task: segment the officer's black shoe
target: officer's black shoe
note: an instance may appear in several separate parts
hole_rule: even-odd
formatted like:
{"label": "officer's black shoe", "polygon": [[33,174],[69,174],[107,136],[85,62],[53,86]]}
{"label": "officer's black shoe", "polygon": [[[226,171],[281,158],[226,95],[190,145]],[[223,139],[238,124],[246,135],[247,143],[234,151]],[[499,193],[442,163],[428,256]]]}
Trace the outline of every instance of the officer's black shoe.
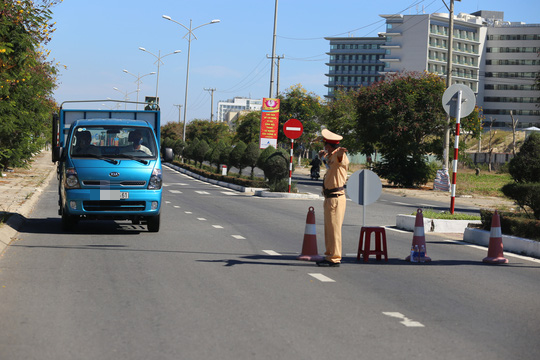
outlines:
{"label": "officer's black shoe", "polygon": [[325,259],[325,260],[320,261],[316,262],[317,266],[324,267],[339,267],[340,265],[340,263],[338,261],[337,263],[331,262]]}

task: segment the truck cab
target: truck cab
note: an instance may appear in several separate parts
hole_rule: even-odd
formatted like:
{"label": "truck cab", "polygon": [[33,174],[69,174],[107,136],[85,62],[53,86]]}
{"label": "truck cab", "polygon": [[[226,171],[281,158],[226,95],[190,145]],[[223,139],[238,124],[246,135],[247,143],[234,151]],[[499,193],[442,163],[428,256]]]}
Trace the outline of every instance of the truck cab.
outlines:
{"label": "truck cab", "polygon": [[[134,224],[145,223],[149,232],[159,232],[162,197],[162,167],[160,154],[159,111],[135,111],[69,110],[61,109],[53,124],[53,132],[57,140],[53,152],[53,161],[58,162],[59,196],[58,204],[64,230],[74,230],[80,220],[102,219],[131,220]],[[164,161],[172,161],[172,149],[165,149]]]}

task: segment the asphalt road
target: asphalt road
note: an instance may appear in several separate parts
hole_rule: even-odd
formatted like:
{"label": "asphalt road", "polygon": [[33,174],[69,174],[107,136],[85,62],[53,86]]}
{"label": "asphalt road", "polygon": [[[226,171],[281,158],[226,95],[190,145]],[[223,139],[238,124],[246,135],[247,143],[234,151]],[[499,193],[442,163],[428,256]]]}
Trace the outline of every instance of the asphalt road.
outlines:
{"label": "asphalt road", "polygon": [[[167,169],[165,173],[164,206],[161,231],[156,234],[125,222],[100,221],[82,222],[77,233],[62,234],[56,208],[55,181],[49,186],[15,242],[4,253],[0,260],[0,359],[325,359],[329,358],[394,359],[537,359],[540,347],[536,334],[540,333],[539,282],[540,261],[506,254],[511,263],[503,266],[491,266],[481,263],[487,249],[463,244],[440,235],[427,235],[427,254],[434,260],[429,264],[411,264],[403,260],[410,248],[413,234],[387,228],[390,261],[365,263],[355,262],[362,216],[362,208],[349,200],[343,230],[344,264],[339,268],[318,268],[313,263],[296,260],[302,246],[307,210],[312,205],[315,209],[319,253],[324,252],[322,201],[259,198],[203,183]],[[367,225],[394,225],[396,214],[414,210],[419,205],[385,197],[367,208]]]}

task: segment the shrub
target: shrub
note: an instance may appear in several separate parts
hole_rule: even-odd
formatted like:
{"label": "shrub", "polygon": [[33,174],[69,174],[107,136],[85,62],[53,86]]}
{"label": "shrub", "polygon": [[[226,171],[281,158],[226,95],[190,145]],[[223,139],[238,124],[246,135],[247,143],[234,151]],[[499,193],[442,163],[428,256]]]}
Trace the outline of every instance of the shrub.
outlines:
{"label": "shrub", "polygon": [[268,178],[271,185],[281,180],[286,178],[289,174],[289,170],[290,156],[284,149],[278,149],[271,155],[266,159],[263,170],[265,174],[266,178]]}
{"label": "shrub", "polygon": [[521,147],[519,153],[509,162],[509,172],[515,182],[503,186],[502,190],[505,195],[515,200],[520,207],[527,212],[527,208],[532,209],[535,219],[540,219],[540,134],[531,134],[525,141]]}
{"label": "shrub", "polygon": [[504,195],[512,199],[516,200],[517,204],[526,212],[528,207],[533,211],[533,215],[535,219],[540,219],[540,183],[536,183],[527,183],[523,184],[519,183],[511,183],[507,184],[502,187],[502,191]]}
{"label": "shrub", "polygon": [[265,163],[269,156],[273,154],[276,150],[273,146],[269,146],[266,148],[261,152],[257,161],[257,167],[263,170],[264,170]]}
{"label": "shrub", "polygon": [[254,176],[254,168],[256,167],[259,156],[261,152],[260,151],[258,143],[253,142],[248,144],[246,149],[241,159],[242,164],[246,167],[251,167],[251,178],[255,177]]}
{"label": "shrub", "polygon": [[425,184],[429,181],[434,179],[437,167],[429,164],[424,156],[405,156],[401,155],[393,158],[388,157],[381,162],[375,165],[374,170],[378,175],[388,180],[395,185],[400,185],[406,187],[416,187]]}
{"label": "shrub", "polygon": [[509,162],[509,171],[513,179],[518,183],[533,182],[538,182],[540,179],[540,134],[533,133],[527,138],[514,158]]}
{"label": "shrub", "polygon": [[246,150],[247,146],[244,142],[240,141],[236,144],[236,145],[231,151],[229,157],[229,159],[230,165],[235,167],[239,169],[239,173],[241,176],[242,172],[242,169],[245,168],[245,167],[241,160],[243,155]]}
{"label": "shrub", "polygon": [[262,188],[268,187],[262,179],[258,178],[254,179],[248,179],[240,177],[230,176],[225,176],[215,173],[211,171],[199,168],[198,167],[176,161],[172,161],[174,165],[181,167],[206,178],[238,185],[247,187]]}
{"label": "shrub", "polygon": [[205,161],[208,153],[210,149],[210,147],[206,141],[202,140],[194,147],[193,154],[192,154],[195,161],[200,163],[201,168],[204,161]]}
{"label": "shrub", "polygon": [[[540,221],[538,220],[525,218],[518,214],[510,212],[499,212],[501,225],[501,230],[503,234],[527,238],[527,239],[540,241]],[[480,212],[482,224],[482,229],[490,231],[491,226],[493,211],[489,210],[481,210]]]}

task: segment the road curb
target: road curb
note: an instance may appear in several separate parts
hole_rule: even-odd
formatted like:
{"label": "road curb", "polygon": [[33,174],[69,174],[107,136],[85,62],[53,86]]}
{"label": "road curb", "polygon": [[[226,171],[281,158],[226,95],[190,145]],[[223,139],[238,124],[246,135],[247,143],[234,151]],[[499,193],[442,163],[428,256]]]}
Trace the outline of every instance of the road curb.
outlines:
{"label": "road curb", "polygon": [[32,194],[19,208],[16,213],[10,216],[8,220],[0,228],[0,255],[14,239],[21,228],[24,224],[28,216],[32,211],[40,198],[41,194],[51,181],[56,174],[55,167],[52,167],[49,171],[49,173],[41,184],[35,190]]}
{"label": "road curb", "polygon": [[[521,238],[503,234],[502,236],[503,250],[509,252],[536,258],[540,258],[540,242],[523,238]],[[466,242],[488,247],[490,236],[490,231],[471,228],[464,229],[463,241]]]}
{"label": "road curb", "polygon": [[[446,233],[463,233],[469,224],[481,224],[481,220],[455,220],[433,219],[424,217],[424,226],[425,232]],[[414,231],[416,216],[414,215],[397,215],[396,220],[396,227],[403,230]]]}
{"label": "road curb", "polygon": [[277,198],[300,199],[309,199],[311,200],[320,198],[320,196],[315,194],[294,193],[272,192],[268,191],[268,189],[260,188],[256,188],[246,187],[238,185],[206,178],[200,175],[178,166],[168,163],[164,163],[166,166],[196,179],[241,192],[246,193],[250,193],[256,196],[270,198]]}

